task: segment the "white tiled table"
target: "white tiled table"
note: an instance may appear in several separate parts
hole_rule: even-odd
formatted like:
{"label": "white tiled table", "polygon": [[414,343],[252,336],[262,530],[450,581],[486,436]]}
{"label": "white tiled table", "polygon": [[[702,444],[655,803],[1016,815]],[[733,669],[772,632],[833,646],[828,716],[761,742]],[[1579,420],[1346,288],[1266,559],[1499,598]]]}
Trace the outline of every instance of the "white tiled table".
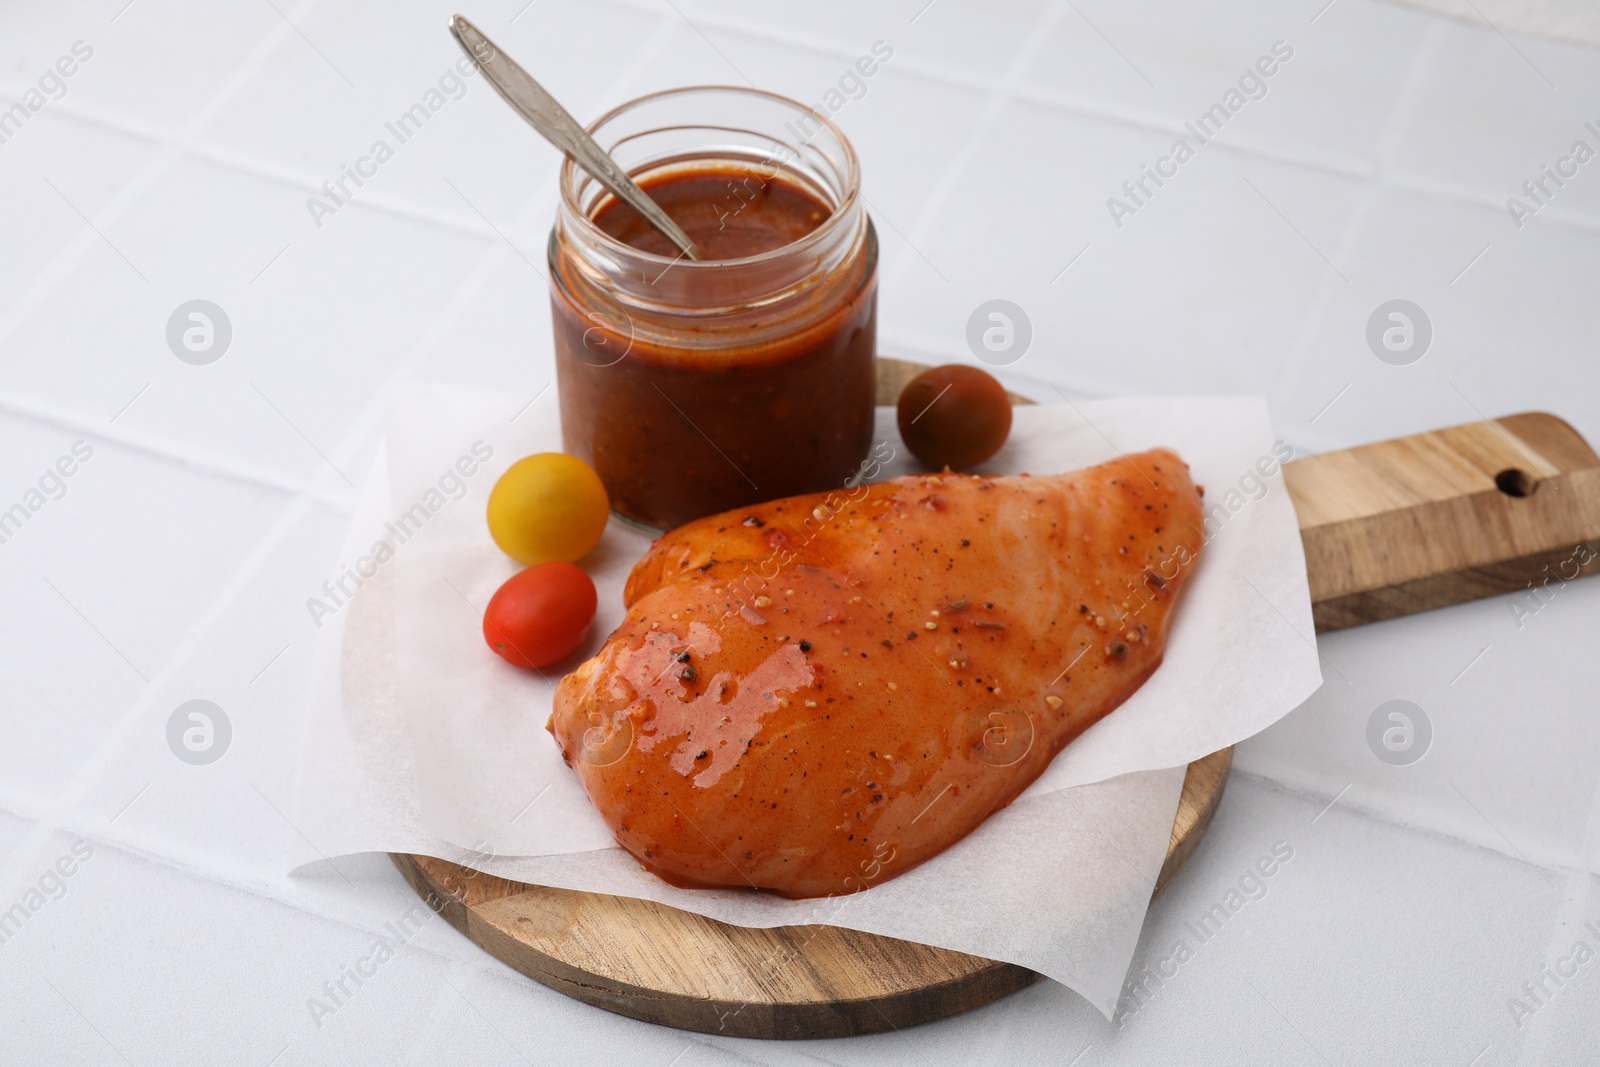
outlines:
{"label": "white tiled table", "polygon": [[[0,547],[0,906],[40,904],[0,945],[0,1063],[982,1063],[1600,1063],[1600,962],[1591,961],[1516,1021],[1507,1002],[1600,924],[1600,735],[1592,680],[1600,582],[1575,582],[1520,628],[1505,598],[1325,637],[1329,684],[1278,726],[1240,746],[1233,781],[1204,846],[1151,911],[1135,974],[1187,939],[1194,955],[1109,1024],[1064,989],[1045,983],[963,1018],[858,1040],[779,1044],[683,1035],[593,1010],[520,978],[435,921],[319,1026],[306,1004],[415,900],[385,859],[369,856],[307,880],[286,877],[298,752],[319,727],[302,713],[313,630],[304,602],[334,571],[341,533],[376,443],[386,383],[416,378],[537,392],[552,376],[542,265],[557,159],[474,78],[337,213],[314,225],[305,199],[360,155],[456,61],[443,4],[103,0],[10,7],[0,14],[0,96],[9,107],[81,39],[94,54],[0,146],[0,510],[17,502],[80,439],[94,455]],[[884,246],[880,349],[916,359],[967,359],[964,323],[979,301],[1004,296],[1027,309],[1036,339],[1007,381],[1037,395],[1263,392],[1283,435],[1304,449],[1336,447],[1524,409],[1551,409],[1600,442],[1600,162],[1585,166],[1519,231],[1504,202],[1600,121],[1600,53],[1362,0],[1315,0],[813,3],[489,1],[467,11],[585,118],[638,93],[692,81],[753,82],[813,102],[877,39],[895,56],[836,117],[858,146]],[[1280,39],[1295,55],[1224,131],[1118,230],[1104,203]],[[1371,709],[1398,696],[1426,708],[1436,735],[1425,760],[1399,769],[1375,760],[1363,738]],[[1437,336],[1422,362],[1394,368],[1366,349],[1367,315],[1396,296],[1425,307]],[[164,338],[172,309],[199,296],[225,308],[234,338],[221,361],[196,367],[175,359]],[[209,767],[181,763],[166,746],[168,715],[195,697],[226,709],[232,747]],[[1204,945],[1189,927],[1281,840],[1294,857]]]}

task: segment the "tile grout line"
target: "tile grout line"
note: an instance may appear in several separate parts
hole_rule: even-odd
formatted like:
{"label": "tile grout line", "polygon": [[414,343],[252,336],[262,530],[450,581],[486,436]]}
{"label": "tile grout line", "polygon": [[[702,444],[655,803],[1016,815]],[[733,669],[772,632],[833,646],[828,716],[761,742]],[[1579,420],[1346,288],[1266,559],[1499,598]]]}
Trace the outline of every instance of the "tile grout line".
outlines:
{"label": "tile grout line", "polygon": [[[198,643],[205,622],[211,619],[239,579],[235,577],[224,588],[224,596],[202,616],[202,625],[191,628],[168,658],[167,663],[153,674],[140,694],[59,793],[62,800],[73,801],[90,787],[89,774],[152,702],[159,683],[165,680],[188,646]],[[90,233],[73,240],[0,315],[0,346],[4,343],[31,309],[50,294],[97,239]],[[239,65],[213,96],[183,127],[196,128],[219,112],[286,38],[290,31],[276,26]],[[101,223],[108,226],[123,215],[144,191],[181,156],[181,150],[173,148],[157,153],[110,198],[108,207],[100,212]],[[40,820],[16,845],[5,862],[0,862],[0,887],[9,884],[11,876],[21,871],[24,858],[35,863],[55,828],[52,820]],[[288,517],[309,506],[296,499],[274,526],[274,531],[285,525]],[[265,538],[246,560],[254,558]]]}
{"label": "tile grout line", "polygon": [[[50,294],[99,238],[92,229],[68,244],[0,314],[0,347],[12,335],[28,313]],[[273,27],[261,40],[254,50],[237,65],[230,76],[207,103],[181,126],[178,133],[198,129],[215,117],[242,89],[292,31],[285,27]],[[132,206],[184,153],[175,140],[151,157],[142,168],[123,184],[98,213],[100,224],[108,228],[127,213]],[[303,0],[302,7],[309,7],[315,0]]]}
{"label": "tile grout line", "polygon": [[[1567,876],[1600,875],[1600,863],[1582,855],[1558,854],[1559,850],[1542,847],[1532,848],[1526,857],[1507,850],[1504,840],[1494,833],[1484,833],[1480,836],[1468,836],[1439,826],[1405,819],[1399,812],[1370,804],[1346,801],[1336,807],[1391,827],[1401,828],[1464,846],[1489,851],[1519,866],[1538,871],[1553,871]],[[1243,776],[1283,792],[1318,802],[1329,801],[1330,795],[1322,783],[1309,777],[1292,780],[1257,771],[1242,769],[1236,765],[1229,774]],[[1594,870],[1584,866],[1593,863]]]}
{"label": "tile grout line", "polygon": [[[58,806],[75,806],[101,778],[101,773],[123,741],[154,701],[161,688],[195,652],[217,618],[255,574],[270,553],[307,512],[314,497],[310,490],[293,498],[269,530],[256,545],[213,603],[150,679],[140,697],[114,725],[57,796]],[[477,269],[462,281],[430,329],[424,330],[391,371],[389,383],[400,380],[405,371],[418,364],[432,343],[445,334],[470,300],[497,272],[510,253],[502,244],[482,260]],[[379,426],[387,410],[388,389],[383,389],[366,407],[363,413],[329,451],[344,463]],[[0,886],[6,885],[14,872],[21,872],[24,854],[34,863],[57,826],[42,818],[12,851],[10,864],[0,865]],[[537,195],[527,202],[518,221],[533,217],[540,202],[559,184],[558,173],[550,177]],[[674,24],[671,19],[663,16],[643,58],[664,48]],[[315,482],[331,483],[338,476],[322,466],[315,477]],[[624,86],[634,78],[633,72],[621,78]]]}
{"label": "tile grout line", "polygon": [[[1017,53],[995,84],[988,88],[985,101],[958,150],[931,189],[923,206],[910,226],[906,243],[916,250],[914,241],[923,240],[929,226],[941,210],[974,156],[988,128],[1007,102],[1014,98],[1014,91],[1053,29],[1065,18],[1065,12],[1056,5],[1044,5],[1030,29],[1027,42]],[[913,268],[913,259],[903,256],[903,261],[891,275],[886,274],[882,282],[883,289],[893,288],[895,282]]]}
{"label": "tile grout line", "polygon": [[[1410,125],[1428,72],[1432,69],[1438,34],[1435,23],[1429,22],[1411,57],[1411,64],[1401,84],[1393,106],[1378,134],[1375,153],[1376,167],[1356,192],[1335,255],[1347,261],[1365,231],[1368,217],[1382,191],[1396,187],[1392,180],[1390,167],[1401,132]],[[1279,371],[1273,386],[1278,395],[1290,395],[1303,379],[1303,370],[1290,370],[1304,367],[1306,356],[1322,328],[1324,320],[1341,288],[1324,275],[1320,282],[1301,329]]]}
{"label": "tile grout line", "polygon": [[[960,162],[963,167],[970,157],[970,149],[969,152],[963,154]],[[1021,94],[1015,91],[1013,91],[1006,95],[1015,98],[1021,98]],[[922,216],[919,216],[919,221],[917,226],[912,227],[914,231],[919,228],[922,223]],[[443,316],[443,321],[449,321],[449,314]],[[341,446],[343,446],[348,438],[348,433],[346,439],[341,441]],[[1233,146],[1223,146],[1225,151]],[[306,493],[310,493],[312,491],[308,488],[304,490]],[[925,209],[923,214],[925,217],[928,209]],[[1341,249],[1342,249],[1346,246],[1342,242]],[[500,258],[505,258],[502,249],[502,254]],[[930,208],[932,207],[932,203],[930,200]],[[474,230],[472,232],[476,233],[478,231]],[[1347,227],[1347,233],[1348,231],[1350,227]],[[1591,822],[1593,821],[1591,818]]]}
{"label": "tile grout line", "polygon": [[157,437],[107,426],[26,397],[12,395],[0,388],[0,413],[101,441],[209,475],[292,496],[308,495],[317,502],[345,514],[353,511],[352,497],[347,493],[329,493],[306,482],[298,482],[248,463],[186,452]]}
{"label": "tile grout line", "polygon": [[[294,902],[281,897],[268,896],[258,892],[254,895],[260,896],[272,900],[276,903],[282,903],[292,907],[295,907],[310,914],[321,914]],[[970,158],[970,151],[962,155],[960,162],[960,166],[965,166]],[[1594,813],[1592,810],[1590,824],[1591,830],[1590,837],[1593,838],[1593,830],[1595,821],[1594,817]],[[472,232],[476,234],[476,230],[467,231],[465,227],[456,227],[452,225],[447,225],[447,228],[455,229],[459,228],[466,232]],[[303,493],[310,494],[315,490],[308,486],[303,489]],[[1013,92],[1010,94],[1012,98],[1021,98],[1021,93]],[[1347,232],[1354,226],[1354,213],[1352,213],[1352,224],[1346,228]],[[199,154],[186,147],[183,151],[192,154]],[[449,322],[449,315],[447,314],[441,317],[444,322]],[[504,250],[502,248],[501,254],[498,258],[501,260],[508,258],[503,254]],[[319,917],[329,918],[333,921],[343,921],[327,916],[321,916]],[[360,929],[361,927],[353,923],[345,924]],[[348,433],[345,439],[340,440],[342,446],[348,438]],[[248,887],[232,886],[234,888],[244,888],[249,891]],[[183,461],[182,457],[167,457],[177,459]],[[230,885],[230,883],[223,882],[216,884]],[[1345,248],[1345,244],[1341,243],[1341,251]],[[3,399],[0,399],[0,406],[4,405]],[[1225,151],[1231,146],[1223,146]],[[181,867],[174,868],[180,870],[186,870]],[[1597,797],[1597,803],[1600,803],[1600,797]],[[1391,181],[1390,187],[1395,187]],[[919,226],[921,221],[921,216],[919,216]],[[381,206],[378,210],[384,210]],[[1407,828],[1416,829],[1413,826]],[[1380,818],[1382,816],[1371,816]],[[930,206],[933,204],[930,199]],[[136,445],[132,447],[141,447]],[[914,227],[913,232],[917,229]],[[157,859],[156,862],[161,862]]]}
{"label": "tile grout line", "polygon": [[[1040,105],[1071,116],[1115,123],[1169,136],[1184,135],[1182,119],[1135,107],[1123,107],[1110,100],[1102,100],[1036,86],[1016,84],[1010,92],[1014,99]],[[704,14],[696,17],[712,28],[749,37],[768,44],[794,45],[835,58],[851,58],[847,46],[797,31],[780,35],[759,24],[720,14]],[[896,57],[896,69],[913,77],[985,95],[997,86],[992,79],[927,63],[912,56]],[[1355,178],[1365,173],[1367,168],[1355,164],[1341,165],[1329,159],[1297,155],[1263,143],[1254,149],[1241,145],[1239,150]],[[643,10],[624,3],[628,9]]]}
{"label": "tile grout line", "polygon": [[[221,612],[253,576],[272,549],[307,513],[313,500],[329,495],[313,485],[294,496],[198,621],[178,643],[161,668],[153,673],[141,692],[56,796],[62,806],[78,804],[100,778],[100,774],[120,743],[155,700],[164,683],[189,659]],[[182,131],[198,129],[217,115],[291,33],[286,27],[273,27],[208,102],[185,123],[174,140],[152,158],[109,201],[110,206],[99,213],[105,226],[120,217],[184,153],[180,143]],[[0,344],[4,343],[30,309],[51,292],[94,241],[93,235],[84,235],[70,245],[0,317]],[[16,845],[5,863],[0,863],[0,887],[22,871],[25,860],[35,862],[57,827],[53,819],[41,819]],[[333,476],[321,469],[315,480],[330,482]],[[302,10],[315,0],[303,0]]]}
{"label": "tile grout line", "polygon": [[[105,741],[85,763],[83,770],[99,769],[110,760],[115,748],[152,701],[159,684],[177,671],[199,645],[213,618],[219,616],[255,574],[274,548],[307,513],[312,503],[327,494],[316,483],[333,484],[339,476],[321,463],[311,485],[291,498],[278,518],[246,558],[214,603],[147,685],[148,698],[141,698],[127,717],[109,732]],[[345,464],[376,425],[385,409],[389,390],[385,387],[367,406],[367,410],[330,451]],[[461,288],[470,290],[463,298],[452,301],[438,319],[442,325],[452,321],[462,305],[491,273],[504,253],[491,254]],[[415,362],[423,347],[445,331],[443,325],[423,333],[409,355],[396,366],[396,372]],[[69,801],[79,800],[99,778],[98,774],[82,784],[76,775],[61,797]],[[346,505],[353,512],[353,502]]]}
{"label": "tile grout line", "polygon": [[[322,897],[299,892],[292,878],[275,881],[247,868],[210,866],[197,861],[208,853],[186,849],[181,857],[154,848],[165,841],[150,835],[101,833],[90,830],[84,823],[58,821],[51,831],[87,840],[97,847],[109,848],[137,861],[211,885],[246,894],[258,899],[282,905],[311,916],[368,934],[383,933],[382,928],[367,924],[370,916],[359,910],[319,907],[323,901],[337,902],[339,897]],[[31,815],[21,809],[29,805],[15,803],[20,798],[0,796],[0,811],[15,818],[40,824],[51,820]],[[49,806],[41,804],[33,806],[39,811]],[[276,890],[288,890],[287,896]],[[190,861],[182,856],[197,857]],[[418,895],[414,901],[423,903]]]}
{"label": "tile grout line", "polygon": [[[57,116],[151,144],[181,148],[184,155],[214,163],[233,172],[301,190],[319,189],[320,176],[277,162],[207,143],[199,136],[185,136],[65,100],[51,109]],[[1184,134],[1182,123],[1159,116],[1112,108],[1097,108],[1091,101],[1019,84],[1010,90],[1012,100],[1043,107],[1063,115],[1171,137]],[[1374,176],[1376,170],[1357,161],[1342,162],[1304,155],[1243,134],[1223,141],[1213,139],[1220,151],[1338,178],[1357,180]],[[349,206],[391,215],[457,233],[491,241],[497,239],[492,230],[459,216],[434,211],[413,201],[380,193],[367,194]],[[1385,175],[1392,188],[1472,207],[1504,211],[1504,201],[1495,194],[1416,173],[1392,171]],[[1565,228],[1600,233],[1600,214],[1553,203],[1540,210],[1540,221]],[[945,85],[981,93],[994,88],[994,84],[928,70],[917,74]],[[912,70],[911,62],[900,64],[901,70]]]}
{"label": "tile grout line", "polygon": [[[324,177],[275,160],[247,154],[205,141],[203,134],[187,134],[108,114],[97,109],[63,101],[53,109],[56,116],[165,149],[176,150],[181,157],[202,160],[241,176],[258,179],[300,191],[318,192]],[[499,238],[490,228],[464,220],[466,216],[455,216],[431,210],[410,200],[377,192],[364,192],[359,200],[349,202],[346,206],[392,216],[493,242]]]}
{"label": "tile grout line", "polygon": [[[367,933],[377,932],[362,921],[368,917],[358,911],[347,914],[316,906],[318,898],[299,895],[276,895],[272,890],[280,886],[253,876],[249,871],[226,870],[189,862],[139,843],[138,835],[114,835],[97,833],[81,823],[58,821],[51,831],[72,834],[116,850],[138,860],[210,884],[241,892],[256,898],[289,907],[313,917]],[[1398,820],[1366,807],[1347,805],[1346,811],[1365,819],[1434,838],[1452,845],[1483,849],[1524,868],[1538,866],[1580,880],[1595,873],[1559,865],[1532,864],[1482,842]],[[1262,774],[1236,769],[1230,773],[1297,801],[1314,802],[1327,799],[1321,792],[1295,786]],[[38,823],[49,821],[29,814],[19,795],[0,796],[0,812]],[[1588,834],[1592,851],[1595,840],[1600,838],[1600,788],[1596,788],[1596,817],[1591,819]],[[1567,948],[1566,944],[1553,941],[1552,948]],[[1562,916],[1571,910],[1564,901]],[[293,880],[281,884],[292,890]],[[161,842],[152,836],[152,844]]]}
{"label": "tile grout line", "polygon": [[[197,136],[169,130],[65,101],[53,109],[59,116],[103,127],[115,133],[178,150],[181,154],[214,163],[240,174],[282,184],[300,190],[318,188],[317,175],[206,143]],[[1182,135],[1182,123],[1165,116],[1017,83],[1006,89],[1010,99],[1046,107],[1060,114],[1171,136]],[[1270,143],[1241,136],[1219,146],[1222,152],[1264,160],[1324,175],[1356,179],[1371,177],[1374,171],[1357,161],[1347,163],[1282,149]],[[352,205],[485,240],[495,240],[493,232],[462,218],[436,211],[405,198],[372,193]],[[1389,172],[1385,177],[1392,188],[1431,196],[1464,205],[1499,211],[1504,206],[1495,194],[1422,176]],[[946,71],[910,58],[900,61],[897,69],[951,87],[992,94],[999,86],[978,76]],[[697,13],[696,18],[712,28],[772,43],[793,46],[794,41],[739,20]],[[1600,216],[1562,205],[1551,205],[1545,222],[1565,228],[1600,233]],[[801,46],[833,56],[846,54],[844,48],[815,38],[803,37]],[[648,9],[622,3],[622,9],[640,13]],[[14,93],[17,87],[5,86],[0,91]]]}
{"label": "tile grout line", "polygon": [[[1016,85],[1009,93],[1014,99],[1045,106],[1065,114],[1138,128],[1166,136],[1180,136],[1184,133],[1183,120],[1138,109],[1107,106],[1108,102],[1026,85]],[[849,57],[848,47],[812,35],[786,31],[782,35],[757,24],[720,14],[696,12],[696,20],[714,29],[740,34],[771,44],[792,46],[797,40],[803,48],[834,57]],[[1251,156],[1340,177],[1359,178],[1371,176],[1374,169],[1357,162],[1347,165],[1313,156],[1304,156],[1247,138],[1218,144],[1222,151]],[[1504,210],[1504,202],[1498,195],[1433,180],[1420,175],[1390,175],[1388,180],[1397,188],[1450,198],[1475,206]],[[896,57],[896,69],[951,87],[987,93],[997,86],[980,76],[944,69],[911,57]],[[1600,232],[1600,215],[1577,211],[1559,212],[1555,206],[1540,211],[1541,217],[1549,210],[1552,222],[1564,222],[1571,227]],[[638,12],[653,10],[648,5],[630,0],[609,0],[611,6]],[[1478,27],[1485,35],[1492,31]]]}
{"label": "tile grout line", "polygon": [[[104,731],[97,747],[84,759],[54,799],[58,809],[76,808],[98,782],[122,743],[180,669],[197,652],[223,614],[277,544],[302,518],[311,506],[310,496],[299,496],[290,501],[201,616],[178,643],[161,667],[154,672],[127,710]],[[60,827],[59,820],[41,819],[13,850],[10,863],[0,867],[0,887],[4,887],[22,869],[23,857],[36,864],[46,842]]]}

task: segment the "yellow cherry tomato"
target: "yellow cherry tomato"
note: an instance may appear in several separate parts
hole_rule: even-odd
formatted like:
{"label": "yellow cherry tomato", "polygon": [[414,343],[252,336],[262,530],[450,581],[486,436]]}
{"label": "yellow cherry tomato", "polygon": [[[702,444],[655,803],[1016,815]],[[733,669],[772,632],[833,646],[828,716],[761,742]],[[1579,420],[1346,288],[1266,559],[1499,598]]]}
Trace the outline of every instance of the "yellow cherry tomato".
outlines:
{"label": "yellow cherry tomato", "polygon": [[593,469],[579,458],[562,453],[540,453],[518,460],[497,481],[490,494],[487,507],[488,526],[495,543],[512,558],[529,565],[555,561],[574,562],[588,553],[599,541],[610,515],[608,493]]}

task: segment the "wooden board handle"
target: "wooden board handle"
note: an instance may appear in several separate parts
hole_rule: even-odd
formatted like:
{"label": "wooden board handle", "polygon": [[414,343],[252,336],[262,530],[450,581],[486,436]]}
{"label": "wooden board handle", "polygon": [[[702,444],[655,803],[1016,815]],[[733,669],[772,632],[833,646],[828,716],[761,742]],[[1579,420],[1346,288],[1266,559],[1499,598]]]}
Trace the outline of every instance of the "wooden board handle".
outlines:
{"label": "wooden board handle", "polygon": [[1305,551],[1315,624],[1321,632],[1569,579],[1600,569],[1600,457],[1570,425],[1554,415],[1534,411],[1293,460],[1284,466],[1286,484],[1297,511]]}

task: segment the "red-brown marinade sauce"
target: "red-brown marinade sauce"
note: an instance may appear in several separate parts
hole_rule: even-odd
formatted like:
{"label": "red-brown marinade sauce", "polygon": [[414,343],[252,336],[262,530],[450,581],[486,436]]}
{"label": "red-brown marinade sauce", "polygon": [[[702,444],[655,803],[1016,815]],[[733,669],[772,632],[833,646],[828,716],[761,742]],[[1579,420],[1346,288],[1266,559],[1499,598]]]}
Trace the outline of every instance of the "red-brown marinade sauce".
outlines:
{"label": "red-brown marinade sauce", "polygon": [[[766,178],[739,165],[715,165],[672,172],[654,180],[646,179],[642,187],[693,239],[706,260],[742,259],[783,248],[814,231],[832,214],[831,209],[819,196],[790,179]],[[602,231],[634,248],[673,258],[678,250],[627,203],[609,198],[592,219]]]}
{"label": "red-brown marinade sauce", "polygon": [[[841,486],[855,471],[871,447],[875,385],[876,240],[869,223],[859,228],[855,246],[819,259],[815,271],[805,266],[835,209],[816,191],[780,168],[762,168],[737,160],[707,159],[636,176],[641,185],[686,232],[713,265],[672,260],[677,250],[627,205],[607,195],[588,218],[604,235],[633,249],[663,257],[657,279],[628,273],[631,300],[621,301],[562,249],[562,234],[552,237],[552,306],[564,447],[595,466],[617,512],[650,526],[670,528],[699,517],[769,499]],[[784,279],[777,293],[763,291],[767,278]]]}

